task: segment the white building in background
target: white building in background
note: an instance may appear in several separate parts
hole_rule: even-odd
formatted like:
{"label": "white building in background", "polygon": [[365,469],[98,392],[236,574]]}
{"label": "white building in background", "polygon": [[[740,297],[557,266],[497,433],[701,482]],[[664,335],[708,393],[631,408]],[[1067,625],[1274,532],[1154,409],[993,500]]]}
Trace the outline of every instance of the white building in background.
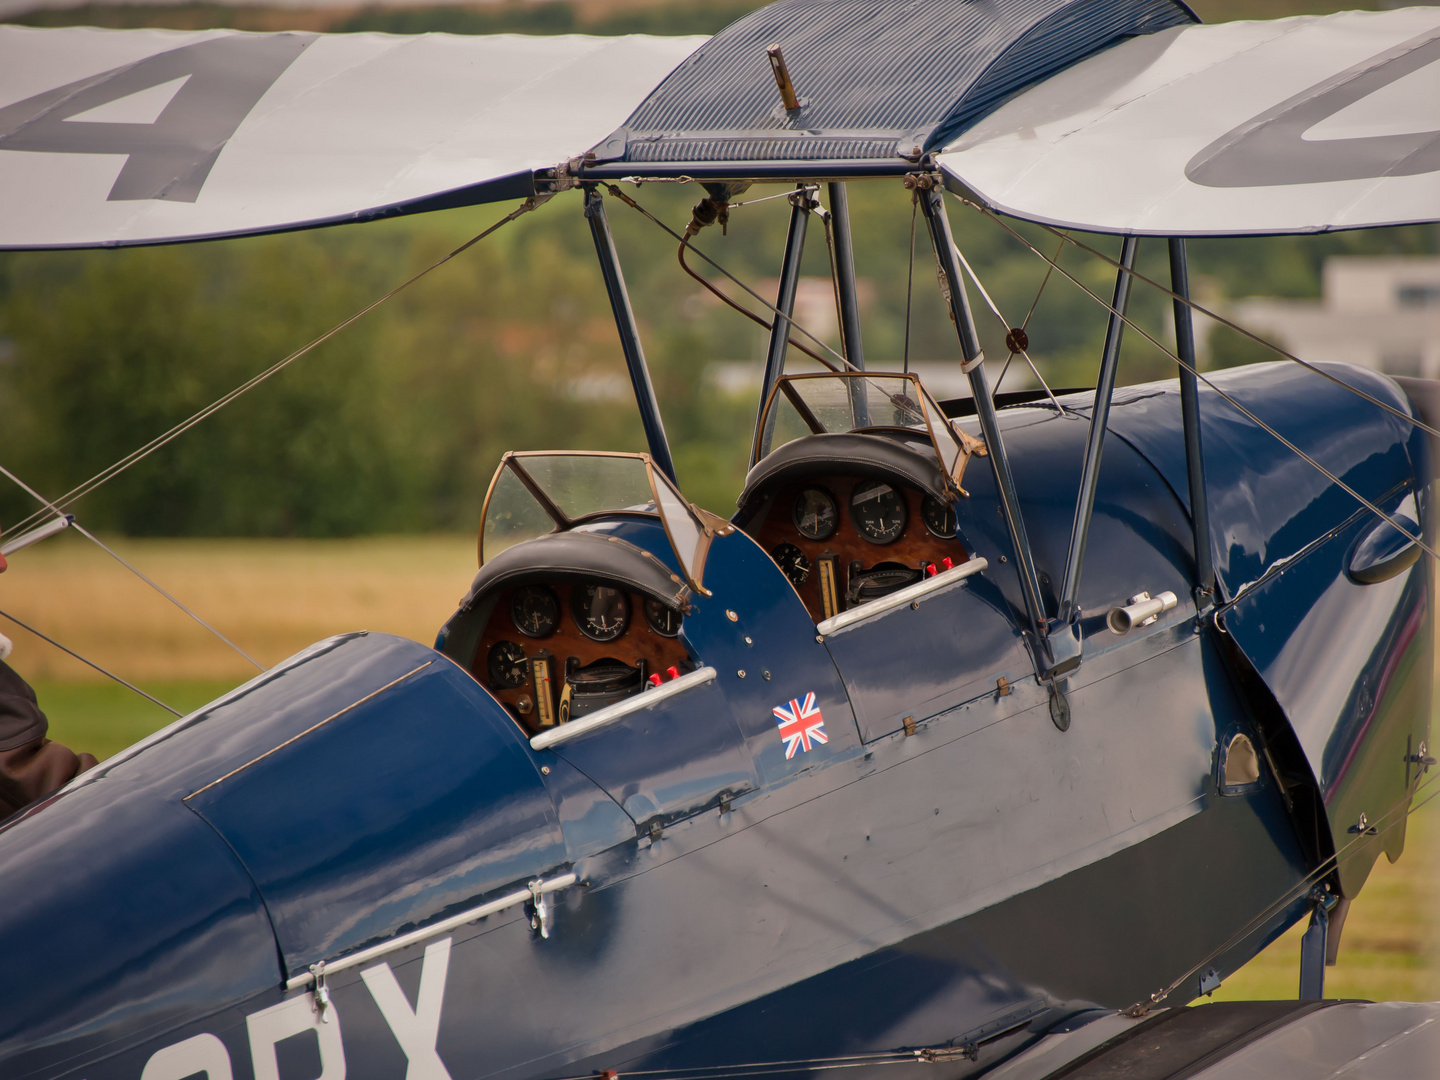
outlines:
{"label": "white building in background", "polygon": [[1227,313],[1237,324],[1268,338],[1306,361],[1343,361],[1398,375],[1440,379],[1440,257],[1336,257],[1325,260],[1320,301],[1249,298],[1230,303]]}

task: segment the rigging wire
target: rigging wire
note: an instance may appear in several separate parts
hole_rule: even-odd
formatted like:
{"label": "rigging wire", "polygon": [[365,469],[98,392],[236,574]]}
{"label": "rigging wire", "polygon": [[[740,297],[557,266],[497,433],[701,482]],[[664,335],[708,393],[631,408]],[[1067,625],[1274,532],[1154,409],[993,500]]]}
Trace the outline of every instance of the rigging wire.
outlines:
{"label": "rigging wire", "polygon": [[[1204,373],[1191,366],[1132,320],[1086,286],[1057,263],[1051,262],[1052,266],[1097,303],[1150,343],[1163,354],[1191,373],[1260,429],[1265,431],[1405,537],[1416,544],[1433,558],[1440,560],[1440,554],[1417,535],[1413,534],[1394,517],[1366,498],[1220,387]],[[976,204],[959,196],[953,196],[962,203],[980,210],[990,216],[1025,247],[1040,258],[1049,262],[1047,256],[1002,220]],[[1419,421],[1411,421],[1421,426]]]}
{"label": "rigging wire", "polygon": [[682,245],[687,247],[776,316],[786,317],[792,327],[830,354],[847,369],[858,370],[846,357],[777,308],[679,233],[666,224],[613,184],[604,184],[605,188],[611,195],[638,212]]}
{"label": "rigging wire", "polygon": [[[542,193],[527,198],[520,206],[473,237],[328,330],[167,431],[70,491],[50,506],[62,510],[147,457],[246,393],[275,375],[372,311],[505,225],[541,205],[552,197],[552,193]],[[44,511],[37,511],[9,531],[17,531],[40,519]]]}
{"label": "rigging wire", "polygon": [[231,648],[259,671],[264,672],[265,667],[237,644],[193,611],[178,599],[73,519],[70,526],[135,575],[197,623]]}
{"label": "rigging wire", "polygon": [[0,609],[0,616],[50,644],[97,671],[103,674],[164,709],[178,718],[184,715],[162,701],[119,676],[90,660],[5,611]]}
{"label": "rigging wire", "polygon": [[[687,274],[727,305],[767,330],[773,331],[773,322],[768,322],[760,316],[741,305],[688,265],[685,259],[685,251],[689,248],[695,251],[688,242],[682,242],[677,249],[677,257],[680,265]],[[827,359],[791,337],[787,337],[788,344],[833,371],[841,370]],[[792,326],[794,320],[789,320]]]}
{"label": "rigging wire", "polygon": [[[1286,360],[1293,362],[1434,437],[1440,438],[1440,430],[1355,386],[1316,365],[1289,352],[1240,325],[1205,307],[1188,297],[1183,297],[1168,287],[1131,268],[1127,272],[1133,277],[1159,291],[1172,300],[1180,303],[1253,341]],[[1063,233],[1052,226],[1035,222],[1054,236],[1060,238],[1063,245],[1068,243],[1118,269],[1122,266],[1117,260],[1073,237],[1068,230]],[[1004,227],[1019,239],[1019,235],[1006,226],[992,210],[955,194],[958,201],[979,211]]]}
{"label": "rigging wire", "polygon": [[[1353,837],[1258,913],[1252,919],[1167,986],[1152,993],[1148,1002],[1137,1002],[1124,1012],[1133,1015],[1141,1014],[1173,993],[1184,981],[1197,973],[1208,963],[1242,941],[1263,923],[1303,895],[1337,867],[1341,857],[1370,835],[1369,828]],[[1438,772],[1419,783],[1369,824],[1378,831],[1380,824],[1397,812],[1403,809],[1402,820],[1419,811],[1440,793],[1439,786],[1418,803],[1413,801],[1425,788],[1435,785],[1440,776]]]}
{"label": "rigging wire", "polygon": [[[224,634],[203,619],[174,596],[83,527],[71,516],[70,527],[97,546],[178,608],[193,620],[261,671],[266,670],[263,666]],[[50,501],[1,464],[0,473],[60,517],[68,516]]]}
{"label": "rigging wire", "polygon": [[[819,1071],[899,1064],[934,1064],[972,1056],[975,1050],[971,1047],[947,1045],[909,1050],[879,1051],[863,1054],[742,1063],[730,1065],[685,1067],[668,1069],[626,1070],[614,1072],[617,1078],[663,1078],[667,1080],[735,1080],[742,1077],[773,1075],[803,1071]],[[559,1080],[598,1080],[594,1072],[582,1076],[566,1077]]]}
{"label": "rigging wire", "polygon": [[[976,286],[989,309],[1006,330],[1006,340],[1009,351],[1004,367],[991,394],[992,402],[1014,355],[1022,356],[1058,412],[1063,416],[1066,412],[1028,354],[1028,339],[1023,347],[1019,339],[1025,333],[1025,323],[1020,327],[1018,336],[1001,313],[976,273],[965,258],[963,253],[956,244],[954,251],[960,264]],[[1039,300],[1039,293],[1026,318],[1026,325]],[[1042,293],[1051,273],[1048,269],[1041,287]]]}
{"label": "rigging wire", "polygon": [[820,216],[825,234],[830,271],[830,277],[835,308],[837,331],[848,362],[848,354],[853,344],[846,338],[844,308],[842,299],[840,277],[836,253],[833,214],[826,208],[818,207],[818,200],[816,213]]}
{"label": "rigging wire", "polygon": [[913,280],[915,257],[916,225],[918,206],[918,191],[912,191],[912,216],[910,226],[909,251],[909,260],[908,264],[903,357],[903,373],[909,375],[909,362],[912,318]]}

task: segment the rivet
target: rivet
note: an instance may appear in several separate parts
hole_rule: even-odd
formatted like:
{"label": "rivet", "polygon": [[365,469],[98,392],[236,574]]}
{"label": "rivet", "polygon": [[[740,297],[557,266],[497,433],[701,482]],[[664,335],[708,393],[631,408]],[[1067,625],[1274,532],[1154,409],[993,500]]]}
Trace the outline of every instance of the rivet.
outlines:
{"label": "rivet", "polygon": [[767,680],[767,681],[771,679],[771,672],[767,669],[762,670],[762,679]]}
{"label": "rivet", "polygon": [[737,672],[738,677],[742,679],[746,678],[746,671],[743,669],[739,669]]}
{"label": "rivet", "polygon": [[999,562],[1003,564],[1008,561],[1006,556],[1002,555],[999,558]]}
{"label": "rivet", "polygon": [[738,622],[738,616],[735,611],[726,609],[726,617],[732,622]]}
{"label": "rivet", "polygon": [[824,640],[823,635],[817,634],[815,640],[819,643],[823,644]]}
{"label": "rivet", "polygon": [[541,769],[542,775],[549,775],[551,771],[549,765],[544,765]]}
{"label": "rivet", "polygon": [[747,635],[743,638],[744,642],[747,646],[752,646],[753,642],[751,637]]}
{"label": "rivet", "polygon": [[909,606],[910,606],[911,610],[918,610],[919,606],[918,601],[912,601]]}

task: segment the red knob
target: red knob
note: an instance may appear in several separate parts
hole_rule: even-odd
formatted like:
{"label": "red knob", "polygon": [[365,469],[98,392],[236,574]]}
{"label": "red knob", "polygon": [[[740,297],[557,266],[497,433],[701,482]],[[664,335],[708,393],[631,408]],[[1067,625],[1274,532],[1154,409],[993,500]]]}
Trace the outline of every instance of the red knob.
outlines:
{"label": "red knob", "polygon": [[654,673],[649,676],[649,681],[651,685],[657,687],[661,685],[662,679],[660,674]]}
{"label": "red knob", "polygon": [[674,679],[678,677],[680,673],[677,666],[671,666],[666,669],[666,674],[669,679]]}
{"label": "red knob", "polygon": [[936,576],[937,570],[935,563],[931,563],[926,565],[925,572],[926,577]]}
{"label": "red knob", "polygon": [[947,570],[953,569],[954,564],[950,557],[944,557],[942,561],[944,569]]}

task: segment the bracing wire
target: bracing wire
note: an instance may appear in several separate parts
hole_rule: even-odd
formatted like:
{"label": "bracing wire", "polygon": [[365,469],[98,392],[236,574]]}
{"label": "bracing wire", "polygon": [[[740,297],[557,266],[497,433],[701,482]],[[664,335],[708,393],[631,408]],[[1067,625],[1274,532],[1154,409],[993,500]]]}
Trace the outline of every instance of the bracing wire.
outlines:
{"label": "bracing wire", "polygon": [[833,297],[835,305],[836,325],[847,359],[853,345],[845,336],[844,306],[842,301],[840,277],[836,253],[833,214],[826,209],[816,211],[820,214],[825,233]]}
{"label": "bracing wire", "polygon": [[[677,249],[677,257],[680,265],[687,274],[728,306],[745,316],[766,330],[773,331],[773,324],[738,303],[702,275],[696,272],[685,260],[686,249],[695,250],[686,242],[682,242]],[[787,340],[788,344],[833,371],[840,370],[833,363],[790,336]],[[788,320],[793,327],[794,320]]]}
{"label": "bracing wire", "polygon": [[[878,1051],[871,1053],[710,1066],[699,1066],[664,1069],[624,1071],[623,1077],[650,1080],[736,1080],[740,1078],[810,1071],[825,1071],[886,1065],[929,1064],[949,1062],[974,1055],[974,1047],[945,1046],[906,1050]],[[567,1077],[561,1080],[596,1080],[596,1073],[581,1076]]]}
{"label": "bracing wire", "polygon": [[[1265,431],[1365,507],[1382,519],[1403,536],[1415,543],[1433,558],[1440,560],[1440,554],[1420,537],[1412,533],[1393,516],[1362,495],[1314,458],[1301,449],[1209,378],[1181,358],[1126,315],[1115,308],[1048,257],[1005,222],[982,207],[959,196],[954,196],[959,202],[981,211],[994,220],[1024,246],[1038,257],[1048,262],[1066,278],[1093,300],[1120,320],[1184,370],[1188,371],[1259,428]],[[1402,413],[1397,414],[1429,431],[1433,430]]]}
{"label": "bracing wire", "polygon": [[265,667],[237,644],[193,611],[173,595],[83,527],[73,520],[70,526],[174,605],[181,611],[233,650],[260,671],[264,671]]}
{"label": "bracing wire", "polygon": [[169,712],[178,718],[184,714],[119,676],[95,663],[5,611],[0,610],[0,616],[69,655]]}
{"label": "bracing wire", "polygon": [[[1251,920],[1166,986],[1152,993],[1148,1002],[1137,1002],[1125,1012],[1137,1014],[1162,1001],[1215,958],[1237,945],[1267,920],[1301,897],[1337,867],[1342,856],[1369,835],[1369,828],[1350,839],[1303,877],[1284,891],[1275,901],[1260,910]],[[1438,773],[1417,784],[1370,823],[1370,827],[1379,830],[1383,823],[1398,811],[1404,811],[1402,817],[1407,817],[1419,811],[1440,793],[1440,786],[1418,802],[1414,801],[1421,791],[1436,785],[1440,777]]]}
{"label": "bracing wire", "polygon": [[[1432,436],[1440,439],[1440,430],[1351,384],[1315,364],[1305,360],[1187,297],[1182,296],[1166,286],[1131,268],[1127,273],[1173,300],[1255,342],[1283,359],[1293,362]],[[1122,266],[1117,260],[1075,238],[1068,230],[1063,232],[1043,223],[1037,223],[1053,236],[1060,238],[1062,246],[1069,244],[1107,263],[1118,270]],[[995,213],[982,205],[956,195],[957,200],[991,218],[1018,237]]]}
{"label": "bracing wire", "polygon": [[[132,564],[71,518],[70,527],[94,544],[170,602],[197,623],[261,671],[265,670],[263,666],[235,643]],[[50,501],[4,466],[0,466],[0,473],[57,515],[64,516],[63,512]]]}
{"label": "bracing wire", "polygon": [[642,215],[685,247],[692,251],[725,277],[738,286],[775,316],[785,317],[792,327],[830,354],[848,370],[858,370],[845,356],[788,316],[705,253],[686,238],[666,224],[613,184],[605,184],[605,188],[613,196]]}
{"label": "bracing wire", "polygon": [[902,373],[909,375],[909,364],[912,317],[913,281],[915,257],[916,223],[918,207],[918,191],[912,193],[912,216],[910,225],[909,248],[909,259],[907,269],[907,282]]}
{"label": "bracing wire", "polygon": [[[166,445],[252,389],[274,376],[378,307],[507,224],[549,200],[551,193],[542,193],[528,198],[517,208],[470,239],[306,344],[259,373],[186,419],[60,497],[52,506],[62,510]],[[21,531],[43,516],[43,511],[37,511],[9,531]]]}
{"label": "bracing wire", "polygon": [[[1010,349],[1004,367],[992,393],[993,401],[1013,357],[1018,354],[1023,358],[1058,412],[1064,416],[1065,410],[1029,356],[1027,349],[1011,343],[1013,331],[1010,324],[1002,314],[977,275],[957,245],[953,251],[965,272],[975,284],[986,304],[1007,333],[1007,344]],[[1026,318],[1026,324],[1039,300],[1039,293]],[[1051,273],[1048,269],[1041,287],[1042,293]],[[1023,333],[1025,323],[1020,328]]]}

